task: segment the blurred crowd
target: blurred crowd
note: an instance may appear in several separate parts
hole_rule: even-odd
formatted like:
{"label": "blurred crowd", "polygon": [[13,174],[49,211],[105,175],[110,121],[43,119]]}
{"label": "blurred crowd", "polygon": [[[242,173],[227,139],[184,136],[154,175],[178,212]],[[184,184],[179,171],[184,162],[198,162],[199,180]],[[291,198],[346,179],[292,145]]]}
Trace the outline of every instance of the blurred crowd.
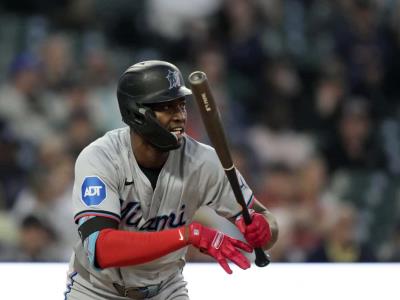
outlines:
{"label": "blurred crowd", "polygon": [[[82,0],[47,1],[25,0],[18,1],[3,0],[0,7],[0,261],[68,261],[76,231],[73,223],[71,197],[74,161],[84,147],[107,131],[122,126],[116,99],[116,83],[121,73],[130,65],[142,60],[159,59],[174,62],[186,76],[195,69],[206,72],[222,114],[236,164],[257,196],[277,217],[281,235],[271,254],[273,262],[377,262],[400,261],[400,86],[397,81],[400,68],[400,2],[392,0],[194,0],[187,1],[165,0],[130,1]],[[188,134],[204,142],[208,141],[196,107],[188,102]],[[208,258],[190,252],[189,260],[202,261]]]}

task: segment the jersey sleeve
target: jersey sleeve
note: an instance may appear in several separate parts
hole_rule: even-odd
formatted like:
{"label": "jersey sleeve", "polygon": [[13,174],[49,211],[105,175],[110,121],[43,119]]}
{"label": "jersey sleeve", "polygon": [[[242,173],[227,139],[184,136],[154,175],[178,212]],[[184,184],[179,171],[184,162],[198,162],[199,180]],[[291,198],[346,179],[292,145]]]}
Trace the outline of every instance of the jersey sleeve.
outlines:
{"label": "jersey sleeve", "polygon": [[81,152],[75,164],[75,178],[72,197],[73,199],[74,219],[77,225],[82,217],[90,217],[97,216],[110,218],[120,222],[120,205],[118,189],[118,177],[117,170],[112,161],[100,147],[88,147]]}
{"label": "jersey sleeve", "polygon": [[[207,178],[204,197],[202,205],[206,205],[212,208],[219,214],[227,218],[235,217],[240,214],[242,209],[240,205],[236,202],[234,194],[227,177],[219,161],[218,164],[214,164],[214,168],[208,169],[213,171],[211,172],[207,172],[208,175],[203,175],[202,178]],[[240,186],[246,203],[249,208],[253,205],[254,199],[254,194],[247,184],[245,180],[238,170],[236,170]]]}

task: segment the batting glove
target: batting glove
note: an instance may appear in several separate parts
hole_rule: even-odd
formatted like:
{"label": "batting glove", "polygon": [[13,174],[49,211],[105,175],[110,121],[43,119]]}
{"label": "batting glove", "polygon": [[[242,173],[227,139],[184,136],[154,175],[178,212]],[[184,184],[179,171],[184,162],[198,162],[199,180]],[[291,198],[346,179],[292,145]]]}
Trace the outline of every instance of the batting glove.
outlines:
{"label": "batting glove", "polygon": [[221,232],[204,226],[196,222],[189,225],[189,243],[198,248],[202,252],[212,256],[228,274],[232,274],[232,271],[227,262],[227,259],[233,262],[242,269],[248,269],[251,265],[249,261],[238,249],[251,253],[253,249],[250,245],[236,239],[230,237]]}
{"label": "batting glove", "polygon": [[252,221],[250,225],[246,225],[242,216],[238,217],[235,222],[236,225],[244,236],[246,240],[252,247],[257,248],[262,247],[267,244],[267,243],[271,238],[271,232],[269,224],[263,215],[255,212],[254,211],[250,211]]}

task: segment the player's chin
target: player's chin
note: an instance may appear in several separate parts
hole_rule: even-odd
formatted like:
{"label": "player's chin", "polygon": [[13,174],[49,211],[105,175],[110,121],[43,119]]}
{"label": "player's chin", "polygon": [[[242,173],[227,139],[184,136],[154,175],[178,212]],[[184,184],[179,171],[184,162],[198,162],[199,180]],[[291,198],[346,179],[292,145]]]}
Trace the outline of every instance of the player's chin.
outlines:
{"label": "player's chin", "polygon": [[183,135],[185,134],[180,134],[182,135],[177,136],[178,144],[181,145],[182,145],[184,139]]}
{"label": "player's chin", "polygon": [[177,139],[180,145],[182,143],[184,134],[185,134],[184,131],[179,131],[181,132],[172,132],[175,136]]}

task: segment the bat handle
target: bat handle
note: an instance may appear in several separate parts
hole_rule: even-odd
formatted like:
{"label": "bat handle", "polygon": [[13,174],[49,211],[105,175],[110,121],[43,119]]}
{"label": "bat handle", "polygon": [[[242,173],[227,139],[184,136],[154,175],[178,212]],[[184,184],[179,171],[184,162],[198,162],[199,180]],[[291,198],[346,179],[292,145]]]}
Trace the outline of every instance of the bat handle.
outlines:
{"label": "bat handle", "polygon": [[[254,249],[256,258],[255,259],[255,264],[259,267],[263,267],[267,266],[270,262],[270,259],[268,254],[266,254],[262,248],[256,248]],[[247,225],[251,224],[252,220],[248,210],[247,209],[243,209],[242,213],[245,224]]]}
{"label": "bat handle", "polygon": [[269,255],[265,253],[263,249],[261,248],[256,248],[254,249],[256,258],[255,259],[255,264],[259,267],[263,267],[267,266],[270,262]]}

